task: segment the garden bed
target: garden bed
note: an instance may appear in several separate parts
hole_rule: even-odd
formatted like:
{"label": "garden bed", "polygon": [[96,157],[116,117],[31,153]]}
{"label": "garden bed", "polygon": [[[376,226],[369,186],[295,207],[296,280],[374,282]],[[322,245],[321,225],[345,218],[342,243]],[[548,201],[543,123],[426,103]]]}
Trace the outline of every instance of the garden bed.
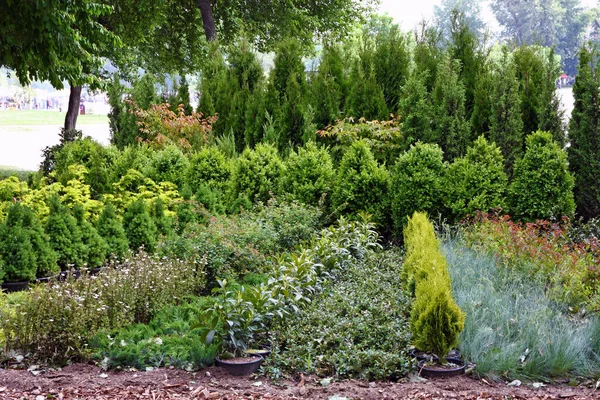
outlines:
{"label": "garden bed", "polygon": [[284,380],[274,384],[265,378],[234,377],[219,368],[212,367],[197,373],[192,373],[174,369],[158,369],[148,372],[109,372],[105,374],[100,368],[84,364],[74,364],[57,371],[51,371],[35,376],[24,370],[0,370],[0,398],[34,398],[41,395],[45,398],[114,399],[202,399],[206,398],[223,399],[283,399],[300,398],[323,399],[337,398],[420,399],[475,399],[479,398],[494,399],[553,399],[566,398],[574,400],[584,400],[598,398],[592,387],[547,386],[537,389],[526,386],[510,387],[503,383],[496,383],[464,377],[420,382],[369,382],[354,380],[333,382],[326,387],[320,384],[320,380],[312,376],[302,377],[296,380]]}

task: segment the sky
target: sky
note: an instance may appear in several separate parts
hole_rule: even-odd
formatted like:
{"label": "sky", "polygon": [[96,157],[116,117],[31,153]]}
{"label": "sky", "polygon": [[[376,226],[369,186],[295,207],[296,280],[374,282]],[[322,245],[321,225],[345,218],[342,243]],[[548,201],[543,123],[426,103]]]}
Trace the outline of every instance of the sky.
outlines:
{"label": "sky", "polygon": [[[387,13],[394,18],[395,21],[400,24],[401,28],[406,31],[411,30],[424,18],[430,20],[433,16],[434,5],[438,5],[443,1],[439,0],[382,0],[379,11],[382,13]],[[489,26],[494,31],[497,27],[493,14],[489,8],[489,1],[483,1],[482,8],[483,19]],[[581,0],[581,4],[585,7],[592,7],[596,5],[596,0]]]}

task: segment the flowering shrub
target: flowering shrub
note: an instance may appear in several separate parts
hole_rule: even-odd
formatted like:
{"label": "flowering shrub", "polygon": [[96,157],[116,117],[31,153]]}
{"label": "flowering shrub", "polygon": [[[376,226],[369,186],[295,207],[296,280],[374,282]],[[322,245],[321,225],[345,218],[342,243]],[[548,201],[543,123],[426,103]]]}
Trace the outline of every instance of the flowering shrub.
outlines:
{"label": "flowering shrub", "polygon": [[86,353],[88,340],[102,329],[113,329],[137,322],[147,322],[158,311],[168,305],[178,302],[185,296],[197,293],[204,287],[204,264],[156,258],[141,253],[131,259],[105,269],[97,275],[83,276],[76,280],[69,278],[63,282],[56,281],[34,287],[19,305],[0,309],[0,328],[5,335],[4,349],[34,354],[36,358],[58,362],[80,357]]}
{"label": "flowering shrub", "polygon": [[531,277],[542,280],[547,285],[547,293],[553,298],[564,302],[576,309],[582,305],[594,311],[600,310],[600,291],[597,286],[600,282],[600,244],[595,236],[591,236],[582,241],[576,242],[570,240],[569,235],[571,228],[569,221],[565,219],[560,222],[541,221],[525,223],[514,223],[508,215],[501,216],[486,214],[479,214],[465,224],[466,242],[472,247],[483,250],[495,256],[505,267],[517,270]]}
{"label": "flowering shrub", "polygon": [[130,101],[131,111],[136,116],[138,125],[141,133],[145,135],[145,138],[138,138],[138,141],[144,141],[158,147],[161,147],[167,144],[174,144],[185,150],[201,147],[209,142],[211,137],[212,125],[217,121],[217,116],[213,116],[204,118],[202,113],[193,112],[186,116],[183,105],[179,105],[176,112],[172,111],[169,104],[165,103],[152,105],[146,110],[139,108],[134,102]]}

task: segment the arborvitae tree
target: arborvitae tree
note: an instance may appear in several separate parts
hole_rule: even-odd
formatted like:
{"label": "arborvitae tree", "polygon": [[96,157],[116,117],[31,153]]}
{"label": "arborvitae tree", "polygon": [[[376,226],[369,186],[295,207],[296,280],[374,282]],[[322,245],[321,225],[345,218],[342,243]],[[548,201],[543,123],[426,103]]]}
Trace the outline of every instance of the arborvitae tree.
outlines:
{"label": "arborvitae tree", "polygon": [[323,50],[321,63],[319,64],[317,73],[311,81],[311,103],[315,113],[314,121],[319,129],[322,129],[339,119],[341,111],[344,105],[347,90],[344,75],[344,67],[340,47],[333,45],[326,45]]}
{"label": "arborvitae tree", "polygon": [[458,159],[448,167],[444,187],[446,193],[444,197],[445,206],[450,212],[452,220],[456,222],[468,215],[473,215],[478,211],[486,212],[490,210],[505,207],[505,195],[507,187],[507,177],[504,171],[504,161],[500,149],[494,144],[489,144],[484,137],[480,136],[467,151],[467,155]]}
{"label": "arborvitae tree", "polygon": [[322,69],[327,75],[333,79],[340,92],[339,107],[341,111],[345,104],[346,99],[349,90],[348,73],[349,66],[346,61],[347,56],[346,53],[341,45],[326,44],[323,49],[321,62],[319,65],[319,73]]}
{"label": "arborvitae tree", "polygon": [[129,243],[122,224],[119,218],[117,217],[115,207],[110,203],[106,203],[100,216],[97,222],[97,231],[106,242],[108,246],[108,254],[111,254],[119,259],[123,259],[127,252],[129,247]]}
{"label": "arborvitae tree", "polygon": [[247,87],[252,94],[264,79],[264,75],[262,67],[256,53],[252,49],[250,43],[246,40],[242,40],[229,48],[228,61],[233,75],[237,81],[238,88]]}
{"label": "arborvitae tree", "polygon": [[484,66],[486,55],[480,44],[476,33],[470,27],[467,19],[464,13],[454,9],[452,16],[449,51],[450,57],[455,60],[459,60],[461,66],[460,77],[465,89],[465,112],[467,119],[470,119],[473,111],[475,100],[475,94],[478,77]]}
{"label": "arborvitae tree", "polygon": [[410,63],[410,53],[406,36],[402,33],[398,25],[393,24],[390,30],[383,30],[377,33],[375,39],[376,43],[375,58],[375,74],[377,82],[383,90],[384,97],[387,107],[387,109],[395,113],[398,109],[401,89],[407,80]]}
{"label": "arborvitae tree", "polygon": [[566,143],[566,130],[564,116],[564,111],[558,93],[555,82],[560,73],[560,64],[558,61],[553,49],[548,53],[548,58],[545,64],[545,77],[543,90],[541,96],[541,101],[542,107],[539,113],[539,130],[546,131],[552,133],[554,140],[563,148]]}
{"label": "arborvitae tree", "polygon": [[150,206],[150,215],[158,233],[165,236],[170,234],[172,230],[172,221],[165,213],[165,209],[163,201],[158,197],[153,200]]}
{"label": "arborvitae tree", "polygon": [[130,142],[125,136],[125,132],[127,129],[124,125],[127,118],[127,109],[123,99],[125,92],[125,88],[120,82],[119,76],[116,72],[112,77],[107,86],[107,96],[110,107],[110,111],[108,115],[109,121],[109,125],[111,136],[111,143],[121,148]]}
{"label": "arborvitae tree", "polygon": [[289,147],[294,148],[303,143],[303,137],[307,122],[305,119],[306,109],[305,102],[306,98],[299,80],[295,74],[291,74],[286,88],[281,115],[281,134],[279,148],[282,152]]}
{"label": "arborvitae tree", "polygon": [[552,135],[547,132],[537,131],[527,137],[527,149],[523,158],[516,162],[514,174],[514,179],[509,188],[509,204],[511,214],[518,219],[532,221],[540,219],[557,219],[563,216],[572,217],[575,210],[575,206],[573,194],[574,178],[568,170],[567,153],[552,140]]}
{"label": "arborvitae tree", "polygon": [[228,112],[229,118],[227,122],[227,131],[231,133],[235,141],[236,152],[242,152],[246,144],[246,115],[251,96],[252,95],[246,83],[242,88],[236,91],[233,96],[229,113]]}
{"label": "arborvitae tree", "polygon": [[375,72],[373,65],[371,64],[368,70],[364,70],[364,64],[370,64],[360,59],[355,61],[350,80],[350,91],[346,103],[346,115],[357,119],[362,117],[368,120],[383,120],[388,118],[388,110],[385,101],[383,90],[377,83]]}
{"label": "arborvitae tree", "polygon": [[189,86],[185,77],[185,75],[181,75],[180,82],[177,88],[177,93],[175,98],[176,100],[176,104],[170,104],[177,109],[179,105],[183,105],[183,111],[185,115],[191,115],[193,110],[190,104],[190,97]]}
{"label": "arborvitae tree", "polygon": [[521,115],[521,111],[520,98],[518,90],[518,82],[516,78],[514,64],[511,59],[507,49],[505,48],[502,60],[496,67],[494,74],[494,87],[491,93],[492,113],[490,123],[490,130],[489,135],[490,141],[495,142],[500,148],[504,157],[506,170],[511,176],[513,170],[515,161],[521,157],[524,151],[523,146],[523,121]]}
{"label": "arborvitae tree", "polygon": [[329,198],[323,198],[324,196],[331,197],[331,191],[334,179],[334,169],[330,154],[326,149],[320,148],[313,142],[309,142],[303,147],[298,148],[298,152],[292,152],[287,159],[287,164],[286,173],[283,179],[283,184],[286,192],[292,194],[294,198],[306,204],[317,206],[323,200],[329,202]]}
{"label": "arborvitae tree", "polygon": [[490,130],[490,126],[492,111],[492,98],[491,94],[494,87],[494,76],[492,73],[492,67],[489,62],[482,67],[477,76],[473,101],[473,108],[470,121],[471,131],[471,137],[482,135],[482,134],[487,135]]}
{"label": "arborvitae tree", "polygon": [[263,140],[264,134],[264,126],[267,120],[267,103],[266,105],[267,95],[265,83],[261,83],[256,88],[248,100],[245,117],[244,136],[246,145],[252,148]]}
{"label": "arborvitae tree", "polygon": [[413,53],[414,69],[421,72],[428,71],[425,82],[428,92],[432,91],[436,81],[438,65],[443,56],[441,45],[441,33],[436,27],[428,26],[427,22],[423,21],[417,31],[415,31],[415,38],[416,44]]}
{"label": "arborvitae tree", "polygon": [[460,81],[459,76],[461,67],[459,61],[446,58],[438,68],[438,73],[433,93],[434,111],[434,116],[433,120],[434,128],[434,136],[437,140],[436,141],[442,148],[446,156],[450,160],[462,156],[466,151],[467,146],[469,145],[470,131],[469,123],[465,114],[465,91],[464,84]]}
{"label": "arborvitae tree", "polygon": [[7,217],[0,225],[0,257],[3,267],[4,280],[12,282],[33,280],[36,276],[41,277],[50,276],[60,270],[56,264],[57,256],[50,245],[49,241],[40,224],[31,210],[17,202],[9,208]]}
{"label": "arborvitae tree", "polygon": [[50,244],[58,256],[58,263],[62,270],[67,270],[73,267],[78,268],[82,267],[85,261],[86,251],[76,219],[72,216],[68,208],[62,204],[58,195],[53,195],[49,200],[48,204],[49,208],[49,215],[45,223],[45,231],[49,238]]}
{"label": "arborvitae tree", "polygon": [[416,211],[423,211],[435,218],[442,212],[443,188],[444,176],[447,169],[443,159],[443,152],[437,144],[427,144],[418,142],[406,152],[400,156],[392,172],[391,201],[392,217],[396,233],[400,236],[409,216]]}
{"label": "arborvitae tree", "polygon": [[598,156],[600,149],[600,81],[597,68],[598,52],[596,48],[583,47],[580,52],[578,74],[573,90],[575,102],[569,127],[570,146],[568,150],[569,169],[574,173],[575,179],[574,191],[578,214],[586,218],[591,218],[600,215],[600,157]]}
{"label": "arborvitae tree", "polygon": [[402,133],[407,137],[407,143],[414,143],[418,141],[427,142],[435,142],[432,128],[434,107],[431,101],[430,95],[425,84],[427,79],[428,71],[422,72],[414,69],[406,83],[402,89],[398,113],[402,123]]}
{"label": "arborvitae tree", "polygon": [[107,243],[100,235],[94,226],[90,222],[86,220],[84,214],[84,208],[77,203],[72,211],[77,222],[77,225],[81,234],[81,238],[85,249],[85,256],[84,260],[88,267],[93,268],[103,265],[106,259],[106,256],[109,250]]}
{"label": "arborvitae tree", "polygon": [[123,226],[129,242],[130,249],[136,251],[142,247],[147,253],[153,253],[156,247],[156,239],[157,229],[149,213],[144,199],[140,198],[131,203],[128,207],[123,217]]}
{"label": "arborvitae tree", "polygon": [[271,83],[278,94],[280,103],[284,103],[291,76],[295,75],[297,83],[303,92],[306,83],[305,74],[305,66],[302,60],[302,49],[299,42],[294,39],[286,39],[279,44],[275,50],[274,67],[270,75]]}
{"label": "arborvitae tree", "polygon": [[513,57],[517,79],[519,82],[519,89],[521,100],[521,112],[523,123],[523,131],[526,136],[538,129],[540,122],[539,114],[542,107],[541,101],[544,88],[545,74],[546,76],[544,61],[539,55],[539,51],[532,46],[519,46],[513,53]]}
{"label": "arborvitae tree", "polygon": [[348,215],[352,218],[358,218],[360,212],[364,211],[372,215],[373,221],[385,229],[388,225],[389,211],[389,201],[388,197],[389,183],[389,175],[385,167],[378,165],[367,143],[363,139],[353,143],[343,156],[338,170],[331,200],[332,207],[335,211]]}

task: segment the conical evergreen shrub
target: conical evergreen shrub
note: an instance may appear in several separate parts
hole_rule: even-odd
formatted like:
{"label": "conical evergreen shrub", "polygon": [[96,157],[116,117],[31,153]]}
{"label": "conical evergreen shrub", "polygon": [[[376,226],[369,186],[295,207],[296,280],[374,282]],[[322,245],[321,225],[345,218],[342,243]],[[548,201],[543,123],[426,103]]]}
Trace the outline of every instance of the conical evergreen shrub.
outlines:
{"label": "conical evergreen shrub", "polygon": [[146,252],[151,253],[155,251],[157,242],[156,238],[157,234],[157,229],[149,213],[144,199],[140,198],[132,202],[128,207],[123,218],[123,224],[131,250],[136,251],[142,247]]}
{"label": "conical evergreen shrub", "polygon": [[45,223],[45,231],[48,236],[51,246],[58,256],[58,263],[62,270],[67,270],[73,268],[77,269],[82,267],[85,261],[86,251],[76,219],[72,216],[68,208],[62,204],[58,195],[53,195],[49,200],[49,215]]}
{"label": "conical evergreen shrub", "polygon": [[105,240],[100,235],[92,223],[86,220],[84,214],[84,208],[78,204],[73,209],[74,216],[77,222],[77,225],[81,234],[81,238],[85,249],[84,260],[88,267],[91,268],[102,266],[106,260],[108,250],[108,246]]}
{"label": "conical evergreen shrub", "polygon": [[122,260],[127,253],[129,246],[129,242],[125,233],[122,223],[116,214],[116,208],[110,203],[106,203],[97,222],[97,231],[106,242],[108,247],[108,252],[106,253]]}

